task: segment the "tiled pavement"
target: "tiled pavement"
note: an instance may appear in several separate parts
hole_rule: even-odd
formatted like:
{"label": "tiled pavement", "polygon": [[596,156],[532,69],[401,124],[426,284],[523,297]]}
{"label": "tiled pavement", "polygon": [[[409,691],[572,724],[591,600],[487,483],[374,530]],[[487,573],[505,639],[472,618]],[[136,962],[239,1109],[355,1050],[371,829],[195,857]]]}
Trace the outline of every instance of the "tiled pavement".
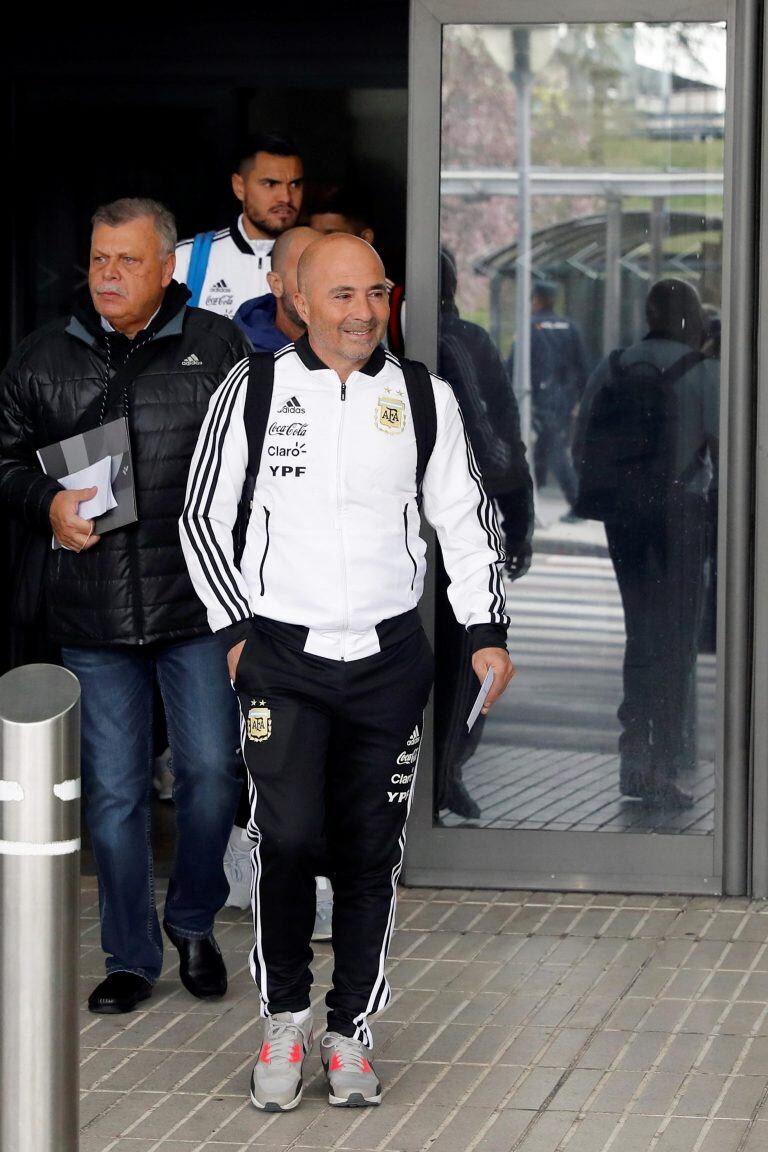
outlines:
{"label": "tiled pavement", "polygon": [[[384,1101],[378,1109],[346,1110],[327,1106],[317,1051],[310,1058],[308,1086],[300,1109],[288,1114],[260,1115],[247,1101],[247,1085],[260,1031],[247,963],[251,932],[248,915],[225,909],[216,930],[230,970],[230,993],[218,1004],[196,1002],[179,986],[171,952],[162,981],[146,1009],[123,1017],[82,1016],[82,1152],[229,1152],[248,1150],[378,1150],[382,1152],[739,1152],[764,1152],[768,1147],[768,906],[744,899],[626,896],[402,889],[391,967],[394,1001],[374,1026]],[[102,973],[94,880],[83,880],[82,1000]],[[317,946],[317,998],[320,1002],[329,973],[330,945]]]}

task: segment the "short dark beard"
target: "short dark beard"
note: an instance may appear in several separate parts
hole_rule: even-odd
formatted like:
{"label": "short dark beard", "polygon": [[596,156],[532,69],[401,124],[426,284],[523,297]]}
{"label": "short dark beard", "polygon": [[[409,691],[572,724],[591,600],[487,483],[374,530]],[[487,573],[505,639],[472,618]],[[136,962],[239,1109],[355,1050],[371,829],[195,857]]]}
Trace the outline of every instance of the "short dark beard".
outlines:
{"label": "short dark beard", "polygon": [[282,310],[291,323],[299,328],[306,329],[306,325],[304,321],[298,313],[292,303],[288,301],[287,296],[282,296]]}
{"label": "short dark beard", "polygon": [[277,239],[285,231],[295,226],[295,221],[298,217],[298,212],[294,218],[294,222],[288,222],[279,228],[275,228],[266,221],[262,219],[257,219],[246,212],[243,212],[252,226],[256,228],[270,239]]}

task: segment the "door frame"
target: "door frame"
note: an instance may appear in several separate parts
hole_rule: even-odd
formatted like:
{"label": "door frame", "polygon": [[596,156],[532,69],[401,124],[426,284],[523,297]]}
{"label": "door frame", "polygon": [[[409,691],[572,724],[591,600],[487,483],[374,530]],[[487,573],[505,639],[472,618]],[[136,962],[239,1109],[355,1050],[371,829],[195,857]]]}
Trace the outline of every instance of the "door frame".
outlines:
{"label": "door frame", "polygon": [[[758,0],[682,0],[671,15],[668,2],[654,0],[411,0],[407,265],[407,354],[435,368],[438,315],[440,123],[442,34],[444,24],[530,24],[655,21],[727,21],[727,84],[724,189],[721,415],[719,554],[716,750],[716,807],[714,836],[696,836],[436,827],[433,818],[434,749],[432,704],[428,707],[410,822],[404,878],[411,885],[617,891],[745,894],[749,885],[750,809],[754,824],[762,820],[765,886],[768,890],[768,784],[751,796],[752,638],[753,559],[751,542],[754,451],[757,236],[759,11]],[[768,652],[756,682],[761,686],[762,748],[768,756]],[[428,579],[421,606],[428,634],[434,638],[434,582]],[[761,408],[766,439],[763,479],[768,507],[768,400]],[[760,539],[764,560],[762,584],[768,586],[768,531]],[[762,357],[768,357],[768,320],[762,327]],[[430,558],[435,545],[432,530],[425,524]],[[768,245],[760,268],[768,276]],[[763,616],[768,627],[768,594]]]}

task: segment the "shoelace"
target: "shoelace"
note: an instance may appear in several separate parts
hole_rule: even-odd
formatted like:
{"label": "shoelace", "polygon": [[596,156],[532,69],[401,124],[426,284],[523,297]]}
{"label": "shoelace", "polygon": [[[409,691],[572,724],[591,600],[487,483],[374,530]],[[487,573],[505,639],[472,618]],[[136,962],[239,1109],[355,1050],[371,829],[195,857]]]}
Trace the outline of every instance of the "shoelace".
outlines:
{"label": "shoelace", "polygon": [[294,1054],[297,1043],[300,1053],[303,1054],[304,1048],[304,1036],[299,1026],[291,1023],[271,1020],[265,1038],[264,1045],[267,1049],[268,1062],[273,1063],[280,1060],[289,1061]]}
{"label": "shoelace", "polygon": [[338,1070],[342,1068],[353,1069],[366,1073],[372,1071],[367,1055],[367,1050],[361,1042],[354,1039],[336,1034],[328,1034],[323,1038],[322,1045],[327,1049],[335,1049],[332,1064],[332,1070]]}

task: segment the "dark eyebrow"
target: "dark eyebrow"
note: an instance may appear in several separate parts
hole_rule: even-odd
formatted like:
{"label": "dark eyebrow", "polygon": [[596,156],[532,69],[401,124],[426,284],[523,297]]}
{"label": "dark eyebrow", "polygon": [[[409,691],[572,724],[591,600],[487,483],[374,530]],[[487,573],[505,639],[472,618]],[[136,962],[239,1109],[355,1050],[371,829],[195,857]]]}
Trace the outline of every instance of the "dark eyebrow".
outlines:
{"label": "dark eyebrow", "polygon": [[[330,293],[342,291],[355,291],[355,287],[351,285],[345,285],[340,285],[334,286],[330,289]],[[369,291],[380,289],[386,290],[386,282],[380,282],[369,286],[364,290]]]}

